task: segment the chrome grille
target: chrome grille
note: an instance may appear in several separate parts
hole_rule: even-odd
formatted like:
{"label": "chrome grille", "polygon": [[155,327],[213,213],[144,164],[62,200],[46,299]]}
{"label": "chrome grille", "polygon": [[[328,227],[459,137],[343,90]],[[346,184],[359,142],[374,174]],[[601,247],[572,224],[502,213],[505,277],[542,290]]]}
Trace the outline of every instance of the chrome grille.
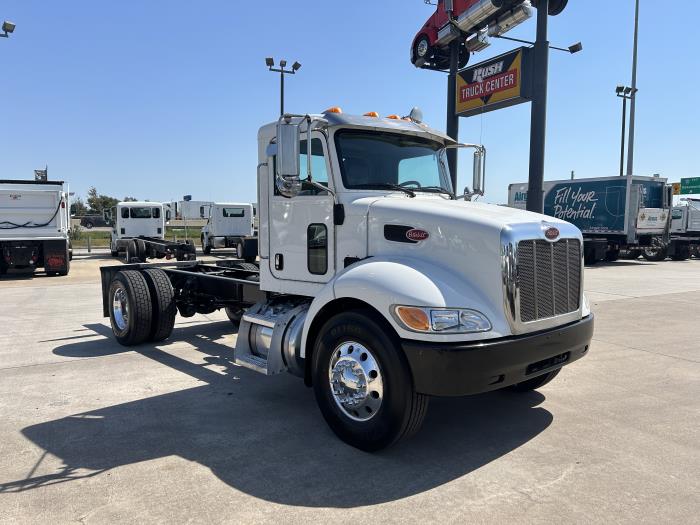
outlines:
{"label": "chrome grille", "polygon": [[528,240],[520,241],[517,246],[517,280],[520,297],[520,322],[527,322],[554,317],[578,310],[580,301],[581,261],[580,242],[576,239],[562,239],[556,242],[549,242],[545,240]]}

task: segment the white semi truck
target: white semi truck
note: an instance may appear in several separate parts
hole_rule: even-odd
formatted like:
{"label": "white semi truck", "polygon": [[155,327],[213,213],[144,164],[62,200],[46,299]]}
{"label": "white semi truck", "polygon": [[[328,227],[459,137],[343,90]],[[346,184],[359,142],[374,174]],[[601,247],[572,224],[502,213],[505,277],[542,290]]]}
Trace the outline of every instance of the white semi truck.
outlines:
{"label": "white semi truck", "polygon": [[165,240],[166,222],[169,218],[170,211],[161,203],[144,201],[145,202],[132,201],[130,202],[121,202],[116,206],[104,212],[105,219],[111,227],[110,240],[110,250],[113,257],[123,254],[126,262],[133,262],[144,261],[149,258],[185,260],[193,260],[197,257],[195,247],[192,241],[177,242]]}
{"label": "white semi truck", "polygon": [[0,275],[5,274],[9,268],[43,268],[48,275],[67,275],[70,269],[71,249],[69,235],[70,224],[69,213],[69,194],[62,181],[4,180],[0,180]]}
{"label": "white semi truck", "polygon": [[268,377],[285,372],[299,376],[313,389],[323,417],[339,438],[362,450],[375,451],[409,436],[419,428],[425,416],[430,396],[458,396],[508,388],[517,391],[535,390],[553,379],[562,367],[588,354],[594,321],[583,293],[582,233],[568,222],[520,210],[468,201],[482,189],[485,148],[474,144],[475,186],[460,199],[454,194],[446,161],[445,148],[463,147],[441,132],[427,127],[415,112],[407,119],[346,115],[334,108],[318,115],[288,115],[258,130],[259,259],[256,264],[242,262],[141,264],[102,267],[103,315],[109,318],[116,339],[125,346],[164,340],[172,334],[176,312],[185,317],[225,308],[238,330],[232,362]]}
{"label": "white semi truck", "polygon": [[[661,261],[669,257],[677,261],[688,260],[691,256],[700,257],[700,199],[694,198],[682,198],[678,205],[673,207],[671,211],[670,237],[667,243],[644,249],[641,254],[649,261]],[[638,257],[639,253],[633,253],[633,257]]]}
{"label": "white semi truck", "polygon": [[213,203],[209,208],[209,214],[207,218],[207,224],[202,228],[201,235],[202,252],[209,255],[212,249],[227,248],[236,248],[237,257],[252,262],[257,255],[257,239],[253,237],[254,231],[254,212],[253,205],[249,203]]}

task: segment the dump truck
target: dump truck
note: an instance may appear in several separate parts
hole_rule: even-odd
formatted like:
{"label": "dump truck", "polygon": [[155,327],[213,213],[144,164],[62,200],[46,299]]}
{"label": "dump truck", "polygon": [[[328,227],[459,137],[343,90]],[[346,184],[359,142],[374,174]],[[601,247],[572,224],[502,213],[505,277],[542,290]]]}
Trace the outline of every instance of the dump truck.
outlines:
{"label": "dump truck", "polygon": [[66,276],[69,272],[72,253],[69,235],[70,224],[69,213],[69,192],[63,181],[11,180],[0,180],[0,275],[4,274],[10,269],[43,268],[48,275],[55,276],[59,275]]}
{"label": "dump truck", "polygon": [[[666,178],[633,176],[629,177],[603,177],[565,180],[545,181],[543,186],[544,196],[544,214],[571,222],[581,230],[584,238],[584,254],[586,264],[594,264],[601,260],[616,261],[621,251],[641,253],[646,248],[664,246],[668,241],[672,199],[672,187],[666,183]],[[527,203],[528,183],[509,184],[508,206],[525,210]]]}
{"label": "dump truck", "polygon": [[[423,423],[431,396],[461,396],[507,388],[514,392],[527,392],[551,382],[563,368],[588,354],[595,323],[583,291],[583,240],[580,230],[569,222],[539,214],[473,201],[473,197],[483,194],[486,148],[477,144],[460,144],[424,123],[418,110],[403,118],[381,118],[375,113],[349,116],[336,107],[319,114],[287,115],[259,129],[257,174],[259,226],[258,256],[254,264],[236,260],[107,266],[101,268],[103,316],[109,317],[114,336],[122,345],[154,344],[179,334],[173,329],[177,313],[184,317],[225,309],[237,335],[231,361],[270,380],[280,373],[292,373],[312,387],[323,418],[341,440],[363,450],[375,452],[415,433]],[[448,148],[473,149],[474,178],[470,188],[456,196],[445,157]]]}

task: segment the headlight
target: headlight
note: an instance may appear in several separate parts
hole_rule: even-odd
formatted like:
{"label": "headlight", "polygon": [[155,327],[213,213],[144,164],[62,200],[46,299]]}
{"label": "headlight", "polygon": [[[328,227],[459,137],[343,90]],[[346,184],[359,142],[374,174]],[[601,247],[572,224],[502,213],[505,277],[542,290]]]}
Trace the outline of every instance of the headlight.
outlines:
{"label": "headlight", "polygon": [[404,306],[395,306],[394,310],[395,318],[409,330],[428,333],[466,333],[485,332],[492,329],[491,323],[485,315],[475,310],[467,309],[436,308]]}

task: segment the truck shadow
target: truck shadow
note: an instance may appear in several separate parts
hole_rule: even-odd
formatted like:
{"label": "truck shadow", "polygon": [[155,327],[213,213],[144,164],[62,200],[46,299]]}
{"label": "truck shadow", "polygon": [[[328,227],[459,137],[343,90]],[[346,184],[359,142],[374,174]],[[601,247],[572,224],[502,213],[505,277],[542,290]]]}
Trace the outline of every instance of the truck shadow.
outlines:
{"label": "truck shadow", "polygon": [[[137,347],[140,354],[202,381],[204,385],[116,405],[26,427],[21,433],[30,440],[65,464],[56,473],[0,484],[0,492],[16,492],[93,476],[121,466],[176,455],[209,467],[215,475],[230,486],[258,498],[285,505],[346,508],[389,502],[421,493],[466,475],[523,445],[547,428],[553,420],[551,413],[538,406],[545,398],[541,393],[516,394],[499,392],[464,398],[438,398],[431,400],[431,408],[422,430],[415,437],[378,454],[366,454],[342,443],[327,427],[316,406],[312,390],[305,388],[299,380],[285,374],[267,378],[233,365],[232,349],[215,341],[231,331],[228,322],[177,328],[177,340],[187,342],[204,354],[205,363],[223,366],[222,374],[154,346]],[[75,342],[55,349],[55,354],[78,357],[101,356],[128,351],[112,339]],[[110,332],[105,325],[86,325],[98,333]]]}

